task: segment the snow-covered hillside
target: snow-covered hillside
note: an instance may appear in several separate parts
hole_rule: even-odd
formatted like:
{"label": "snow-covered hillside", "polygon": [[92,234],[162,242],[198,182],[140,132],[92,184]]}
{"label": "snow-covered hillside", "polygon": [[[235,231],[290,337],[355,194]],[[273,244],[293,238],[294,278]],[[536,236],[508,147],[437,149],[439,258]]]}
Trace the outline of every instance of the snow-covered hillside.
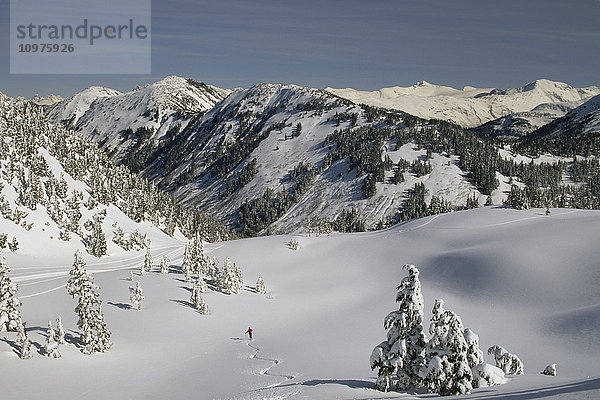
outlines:
{"label": "snow-covered hillside", "polygon": [[[32,230],[17,254],[4,253],[23,304],[21,310],[32,345],[33,359],[19,360],[13,348],[15,333],[1,333],[0,347],[3,396],[16,400],[28,398],[249,399],[433,398],[429,395],[385,393],[374,391],[375,374],[368,368],[370,351],[386,337],[382,319],[395,308],[396,287],[406,273],[401,266],[410,262],[420,267],[427,322],[434,299],[444,298],[446,307],[461,316],[464,324],[479,335],[482,349],[498,343],[519,356],[525,365],[525,376],[510,376],[508,384],[475,390],[468,398],[553,399],[591,399],[600,396],[598,369],[600,317],[597,268],[600,215],[597,211],[553,209],[549,217],[541,210],[518,211],[500,208],[485,208],[418,219],[377,233],[322,236],[276,236],[205,245],[206,253],[223,261],[227,256],[240,265],[247,285],[240,295],[226,295],[210,289],[204,296],[213,313],[202,316],[189,305],[191,286],[179,272],[184,242],[166,237],[156,230],[149,230],[155,264],[152,274],[138,275],[144,255],[115,254],[99,260],[88,256],[84,257],[99,286],[106,321],[112,333],[113,348],[105,353],[86,356],[73,344],[78,336],[74,302],[64,288],[77,244],[56,247],[56,241],[44,241],[44,256]],[[42,355],[47,321],[55,318],[60,314],[69,340],[58,348],[62,355],[58,360]],[[129,308],[130,270],[143,288],[146,297],[140,311]],[[162,276],[157,270],[161,255],[171,257],[171,273]],[[259,274],[265,279],[267,295],[252,292]],[[539,374],[549,363],[557,363],[557,378]],[[244,333],[249,325],[254,329],[254,341],[248,342]],[[299,250],[289,250],[287,243],[293,238],[299,242]]]}
{"label": "snow-covered hillside", "polygon": [[584,102],[584,101],[579,102],[565,103],[548,103],[542,104],[536,107],[531,111],[514,113],[483,124],[475,129],[478,134],[485,136],[489,136],[504,140],[514,140],[532,132],[541,127],[563,116],[570,110]]}
{"label": "snow-covered hillside", "polygon": [[63,100],[49,109],[48,116],[51,120],[58,122],[64,122],[67,126],[74,127],[77,123],[80,117],[88,111],[92,103],[98,99],[110,97],[118,95],[122,93],[113,89],[97,86],[92,86],[82,91],[67,99]]}
{"label": "snow-covered hillside", "polygon": [[467,86],[461,90],[439,85],[434,85],[424,81],[410,87],[398,87],[384,88],[377,91],[360,91],[353,89],[341,89],[327,88],[330,92],[359,104],[365,104],[399,110],[427,119],[437,119],[448,120],[465,127],[475,127],[510,114],[528,112],[543,104],[562,104],[574,108],[582,102],[600,93],[600,87],[574,88],[564,83],[541,79],[519,88],[505,90],[476,88]]}
{"label": "snow-covered hillside", "polygon": [[[247,201],[259,198],[269,189],[276,193],[295,190],[291,172],[302,163],[311,169],[309,181],[300,196],[274,219],[271,228],[282,233],[305,228],[308,219],[324,218],[332,220],[344,210],[357,209],[369,227],[397,214],[408,194],[416,183],[424,183],[428,191],[427,199],[434,195],[458,205],[464,205],[467,197],[474,192],[482,205],[486,198],[467,180],[454,155],[433,153],[430,160],[432,171],[422,176],[406,171],[401,182],[391,184],[394,166],[402,159],[409,163],[426,160],[427,151],[413,140],[402,142],[384,129],[397,129],[401,132],[409,132],[408,121],[415,118],[398,113],[387,128],[383,114],[369,117],[364,109],[321,90],[283,84],[261,84],[234,93],[198,119],[189,123],[171,142],[157,150],[157,159],[143,171],[149,178],[171,191],[184,203],[195,206],[238,224],[240,209]],[[350,162],[351,154],[339,160],[329,155],[336,146],[327,140],[333,134],[344,129],[380,129],[389,136],[377,145],[369,138],[348,140],[365,140],[363,146],[373,146],[377,158],[389,159],[391,165],[375,188],[375,193],[367,199],[364,194],[364,172],[360,172]],[[501,202],[508,187],[502,178],[501,189],[493,195],[496,204]],[[419,131],[426,128],[426,124],[417,121]],[[434,133],[437,126],[429,126]],[[300,132],[294,135],[299,124]]]}
{"label": "snow-covered hillside", "polygon": [[137,88],[132,91],[124,93],[101,87],[91,87],[49,108],[48,117],[55,121],[64,123],[101,144],[103,148],[112,154],[114,159],[119,160],[130,151],[135,152],[145,145],[154,145],[173,127],[187,124],[187,115],[204,112],[229,95],[231,91],[188,79],[175,76],[169,76],[160,81]]}
{"label": "snow-covered hillside", "polygon": [[558,119],[552,123],[531,134],[538,137],[542,136],[551,137],[565,135],[575,136],[584,135],[592,135],[600,133],[600,95],[598,95],[568,113],[562,118]]}

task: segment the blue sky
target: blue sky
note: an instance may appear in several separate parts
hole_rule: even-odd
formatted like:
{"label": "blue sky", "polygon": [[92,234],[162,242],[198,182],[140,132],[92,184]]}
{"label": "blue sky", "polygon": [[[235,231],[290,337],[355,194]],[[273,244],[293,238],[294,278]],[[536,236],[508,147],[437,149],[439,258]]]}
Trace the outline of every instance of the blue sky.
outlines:
{"label": "blue sky", "polygon": [[185,76],[223,87],[247,87],[259,82],[284,82],[316,87],[351,87],[367,90],[396,85],[407,86],[421,80],[457,87],[466,85],[506,88],[519,86],[539,78],[563,81],[575,86],[600,85],[600,0],[444,0],[286,1],[245,0],[233,1],[174,0],[152,2],[152,75],[9,75],[9,0],[0,0],[0,91],[10,96],[52,93],[67,96],[94,84],[124,90],[171,75]]}

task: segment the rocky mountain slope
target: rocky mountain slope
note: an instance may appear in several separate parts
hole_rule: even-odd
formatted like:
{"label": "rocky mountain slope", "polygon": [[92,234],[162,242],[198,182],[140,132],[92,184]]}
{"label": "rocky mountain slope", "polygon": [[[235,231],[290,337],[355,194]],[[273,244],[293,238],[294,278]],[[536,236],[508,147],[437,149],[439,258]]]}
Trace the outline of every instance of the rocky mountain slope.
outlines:
{"label": "rocky mountain slope", "polygon": [[[121,109],[136,92],[104,98],[93,103],[74,126],[105,149],[113,160],[126,165],[174,195],[178,201],[224,219],[233,227],[249,235],[310,229],[315,225],[354,230],[386,226],[397,221],[488,202],[499,205],[508,197],[513,183],[556,188],[563,180],[564,165],[552,166],[559,158],[545,157],[545,165],[518,166],[514,157],[459,126],[441,121],[427,121],[402,112],[355,104],[327,91],[291,85],[261,83],[250,88],[235,91],[207,111],[194,111],[183,102],[160,118],[152,118],[157,108],[150,113],[137,103],[130,113]],[[547,82],[539,81],[534,85],[502,95],[486,92],[479,97],[496,97],[522,94],[521,99],[535,96]],[[179,92],[187,93],[183,78],[169,78],[159,83],[176,99]],[[424,85],[411,91],[426,94],[453,93],[451,89]],[[116,100],[122,101],[119,110],[112,113],[98,112],[111,103],[116,111]],[[555,100],[567,100],[572,92],[566,88],[562,95],[553,95]],[[117,132],[122,121],[131,128]],[[544,206],[539,199],[527,203]]]}
{"label": "rocky mountain slope", "polygon": [[[180,77],[170,76],[158,82],[139,87],[132,91],[124,93],[101,87],[91,87],[55,105],[48,110],[48,116],[55,121],[59,121],[93,139],[117,161],[122,161],[126,155],[136,153],[145,147],[153,147],[172,127],[185,125],[189,116],[204,112],[229,95],[231,91]],[[127,163],[134,170],[138,170],[138,165]]]}

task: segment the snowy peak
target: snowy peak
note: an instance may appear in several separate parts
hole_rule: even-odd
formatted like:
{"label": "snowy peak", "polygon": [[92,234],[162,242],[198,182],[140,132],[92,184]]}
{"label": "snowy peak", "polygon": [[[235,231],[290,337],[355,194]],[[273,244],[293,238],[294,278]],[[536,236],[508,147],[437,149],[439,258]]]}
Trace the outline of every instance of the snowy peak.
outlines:
{"label": "snowy peak", "polygon": [[[98,87],[89,88],[52,108],[47,114],[53,121],[65,123],[101,144],[104,149],[108,151],[115,160],[120,161],[131,153],[145,147],[149,151],[155,146],[155,142],[174,128],[185,126],[189,120],[211,108],[229,95],[231,91],[189,79],[175,76],[169,76],[160,81],[135,88],[131,91],[123,93],[110,89]],[[142,163],[136,161],[136,165],[129,165],[136,172]]]}
{"label": "snowy peak", "polygon": [[517,88],[505,90],[497,89],[484,89],[466,86],[461,90],[445,86],[435,85],[423,81],[409,87],[399,87],[383,88],[377,91],[359,91],[352,89],[340,89],[326,88],[330,92],[354,102],[400,110],[423,118],[448,120],[466,127],[475,127],[510,114],[530,111],[541,104],[547,104],[564,103],[572,108],[578,105],[595,95],[600,94],[600,88],[595,86],[584,88],[574,88],[565,83],[541,79]]}
{"label": "snowy peak", "polygon": [[124,98],[128,97],[137,99],[149,109],[166,110],[188,112],[201,112],[210,109],[213,105],[227,97],[231,91],[189,79],[176,76],[169,76],[155,83],[146,85],[124,94]]}
{"label": "snowy peak", "polygon": [[98,99],[110,97],[119,95],[122,92],[112,89],[99,86],[92,86],[76,94],[53,105],[48,112],[48,117],[52,120],[59,122],[66,122],[67,125],[75,125],[81,116],[89,109],[91,104]]}
{"label": "snowy peak", "polygon": [[35,94],[33,98],[29,100],[38,105],[46,106],[50,106],[55,104],[63,100],[62,96],[54,95],[42,96],[38,94]]}

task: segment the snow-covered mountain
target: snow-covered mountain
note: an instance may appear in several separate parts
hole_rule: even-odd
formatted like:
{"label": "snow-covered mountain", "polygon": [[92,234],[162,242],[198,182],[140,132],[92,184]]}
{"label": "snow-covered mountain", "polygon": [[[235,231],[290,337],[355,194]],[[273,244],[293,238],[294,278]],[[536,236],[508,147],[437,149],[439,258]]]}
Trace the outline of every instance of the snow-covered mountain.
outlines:
{"label": "snow-covered mountain", "polygon": [[113,89],[97,86],[92,86],[56,104],[48,110],[48,117],[52,120],[65,123],[68,127],[74,127],[77,123],[80,117],[88,111],[92,103],[98,99],[110,97],[118,95],[122,93]]}
{"label": "snow-covered mountain", "polygon": [[556,120],[533,133],[532,136],[539,137],[549,137],[568,136],[575,137],[583,135],[598,135],[600,132],[600,95],[594,97],[580,106],[572,110],[563,117]]}
{"label": "snow-covered mountain", "polygon": [[[505,200],[514,182],[524,185],[532,175],[540,175],[539,171],[525,171],[501,160],[508,155],[478,138],[476,134],[450,123],[423,120],[402,112],[355,104],[328,91],[292,85],[261,83],[250,88],[237,90],[206,111],[196,103],[197,109],[179,102],[177,113],[166,107],[168,95],[159,96],[163,103],[154,101],[156,92],[179,93],[171,81],[190,86],[191,82],[177,78],[167,79],[133,92],[98,98],[74,124],[82,133],[95,141],[116,161],[143,175],[162,189],[172,192],[178,201],[224,219],[233,227],[248,235],[273,232],[288,233],[337,219],[369,228],[386,226],[399,220],[467,205],[468,198],[500,204]],[[500,98],[504,96],[521,96],[521,103],[541,98],[540,92],[546,93],[545,104],[537,107],[535,124],[548,117],[550,110],[560,110],[568,100],[586,93],[548,81],[539,81],[531,85],[502,94],[472,89],[471,99]],[[423,83],[401,93],[416,93],[426,101],[434,95],[448,96],[457,91]],[[413,194],[421,198],[434,209],[428,211],[410,202]],[[563,89],[559,94],[550,94],[549,86]],[[550,97],[559,103],[560,107],[549,103]],[[551,182],[563,182],[561,176]],[[546,158],[546,162],[559,160]]]}
{"label": "snow-covered mountain", "polygon": [[55,105],[48,110],[48,117],[57,122],[62,122],[96,141],[118,161],[131,152],[136,152],[146,145],[151,147],[173,127],[186,124],[188,115],[204,112],[229,95],[231,91],[188,79],[175,76],[169,76],[160,81],[140,87],[125,93],[102,87],[91,87]]}
{"label": "snow-covered mountain", "polygon": [[600,87],[594,86],[583,88],[575,88],[561,82],[556,82],[544,79],[539,79],[522,87],[505,90],[476,88],[467,86],[461,90],[449,87],[431,84],[423,81],[409,87],[398,87],[384,88],[377,91],[360,91],[353,89],[341,89],[327,88],[330,92],[359,104],[365,104],[399,110],[427,119],[439,119],[451,121],[465,127],[472,128],[511,114],[531,111],[542,104],[563,104],[572,108],[584,101],[600,93]]}
{"label": "snow-covered mountain", "polygon": [[[282,203],[274,213],[256,218],[266,225],[251,231],[256,233],[264,228],[277,232],[288,232],[305,227],[308,220],[322,218],[333,220],[345,210],[356,209],[369,227],[375,226],[378,222],[397,215],[409,192],[418,183],[423,183],[428,191],[427,200],[435,195],[462,206],[470,194],[476,194],[482,205],[485,200],[458,165],[458,157],[441,151],[431,153],[431,172],[418,176],[407,168],[402,175],[402,182],[392,183],[395,166],[402,159],[409,164],[426,159],[427,151],[416,143],[417,132],[410,136],[409,121],[418,121],[413,117],[399,113],[389,117],[388,127],[385,115],[373,110],[369,111],[322,90],[282,84],[259,84],[249,89],[237,91],[203,115],[194,120],[159,146],[149,158],[143,173],[160,186],[172,192],[182,202],[226,219],[239,228],[247,227],[239,218],[249,200],[253,207],[260,207],[257,202],[264,196],[275,196],[266,203]],[[370,197],[364,197],[365,171],[357,170],[357,163],[381,164],[386,159],[387,169],[382,174]],[[366,154],[338,154],[335,150],[354,140]],[[362,130],[365,137],[358,133],[350,133],[347,141],[335,133],[352,128]],[[495,203],[501,202],[508,187],[503,179],[501,189],[494,194]],[[429,126],[432,136],[441,135],[435,126]],[[409,136],[401,140],[395,136],[395,130]],[[305,168],[300,177],[293,171],[301,166]],[[415,131],[428,125],[421,121]],[[358,161],[363,157],[377,157],[369,160]]]}
{"label": "snow-covered mountain", "polygon": [[562,103],[547,103],[539,105],[530,111],[513,113],[489,122],[488,122],[474,129],[479,135],[494,137],[503,140],[515,140],[565,115],[568,111],[585,102],[580,100],[580,102]]}
{"label": "snow-covered mountain", "polygon": [[[124,253],[126,247],[140,247],[147,229],[168,236],[193,236],[197,231],[207,240],[227,239],[229,231],[213,218],[189,211],[175,204],[172,198],[122,167],[117,167],[94,142],[60,125],[49,122],[41,107],[28,101],[6,98],[0,101],[0,249],[6,249],[8,244],[16,243],[14,251],[26,241],[42,248],[61,248],[84,247],[88,253],[100,257],[107,253]],[[115,239],[121,230],[122,240]]]}
{"label": "snow-covered mountain", "polygon": [[44,106],[50,106],[55,104],[63,100],[62,96],[54,95],[42,96],[38,94],[37,94],[30,100],[36,104]]}

